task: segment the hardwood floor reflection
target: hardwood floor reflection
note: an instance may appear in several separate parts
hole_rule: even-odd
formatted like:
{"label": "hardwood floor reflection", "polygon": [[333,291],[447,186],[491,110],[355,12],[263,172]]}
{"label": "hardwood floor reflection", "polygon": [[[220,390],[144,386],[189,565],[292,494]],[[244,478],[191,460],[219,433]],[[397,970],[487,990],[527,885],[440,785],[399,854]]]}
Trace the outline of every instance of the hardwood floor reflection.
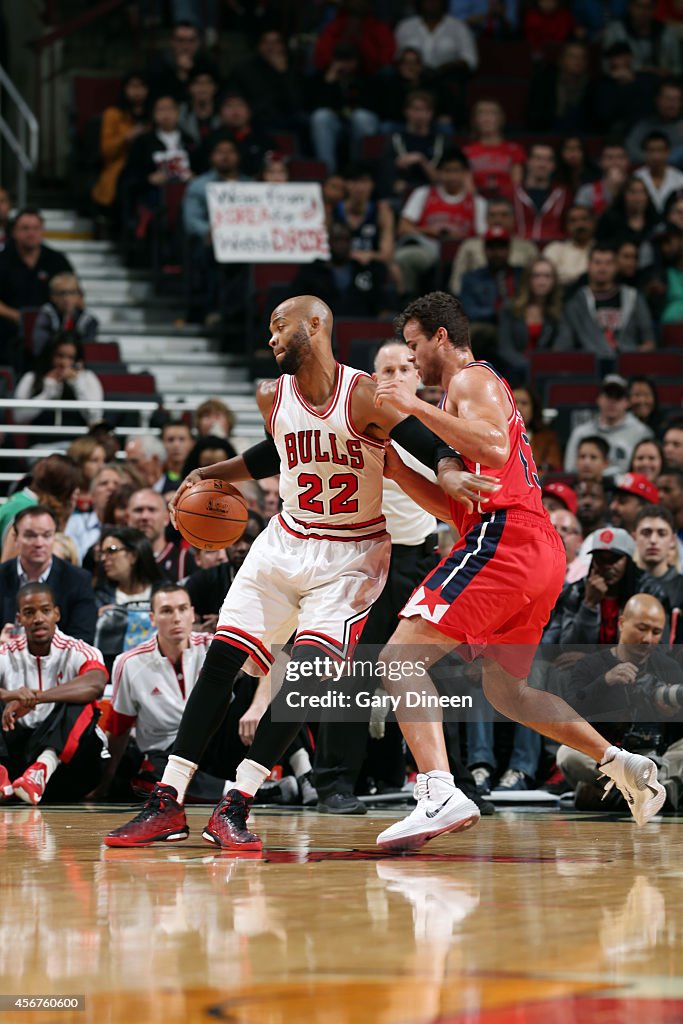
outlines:
{"label": "hardwood floor reflection", "polygon": [[218,854],[200,838],[206,810],[190,810],[191,836],[186,843],[143,850],[104,849],[99,839],[126,811],[7,808],[0,811],[0,847],[3,867],[0,924],[1,994],[86,995],[86,1012],[3,1011],[0,1021],[153,1024],[222,1020],[240,1024],[366,1024],[640,1024],[670,1024],[683,1020],[683,873],[680,822],[665,818],[640,831],[629,821],[550,813],[500,813],[466,834],[433,842],[421,854],[389,857],[376,853],[375,835],[392,817],[389,811],[342,819],[310,813],[257,813],[254,817],[267,846],[263,856]]}

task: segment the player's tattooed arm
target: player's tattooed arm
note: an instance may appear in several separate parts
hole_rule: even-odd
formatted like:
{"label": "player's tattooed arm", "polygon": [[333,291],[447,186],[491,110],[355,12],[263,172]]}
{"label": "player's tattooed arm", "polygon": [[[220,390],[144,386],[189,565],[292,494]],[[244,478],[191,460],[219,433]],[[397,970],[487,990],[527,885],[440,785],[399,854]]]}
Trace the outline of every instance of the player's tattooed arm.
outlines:
{"label": "player's tattooed arm", "polygon": [[233,483],[264,478],[278,474],[280,470],[280,460],[268,427],[274,401],[277,384],[277,380],[265,380],[259,384],[256,393],[256,400],[266,427],[267,438],[238,456],[192,471],[181,483],[169,507],[172,520],[175,526],[175,508],[183,492],[202,479],[214,478]]}

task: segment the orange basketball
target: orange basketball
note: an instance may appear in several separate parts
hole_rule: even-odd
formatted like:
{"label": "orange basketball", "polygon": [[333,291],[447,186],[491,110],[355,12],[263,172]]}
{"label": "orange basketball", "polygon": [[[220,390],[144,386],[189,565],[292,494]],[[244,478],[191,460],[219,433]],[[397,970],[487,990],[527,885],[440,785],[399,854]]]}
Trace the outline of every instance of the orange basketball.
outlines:
{"label": "orange basketball", "polygon": [[248,513],[245,501],[240,492],[230,484],[218,479],[208,478],[198,482],[182,494],[175,510],[177,528],[184,538],[194,547],[205,550],[216,550],[235,543],[242,535],[247,523]]}

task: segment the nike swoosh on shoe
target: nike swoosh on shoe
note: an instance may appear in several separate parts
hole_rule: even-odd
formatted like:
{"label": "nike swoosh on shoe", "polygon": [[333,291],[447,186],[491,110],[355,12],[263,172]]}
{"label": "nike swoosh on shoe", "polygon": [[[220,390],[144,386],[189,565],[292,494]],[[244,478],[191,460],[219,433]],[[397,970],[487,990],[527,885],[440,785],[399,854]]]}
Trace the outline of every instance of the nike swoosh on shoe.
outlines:
{"label": "nike swoosh on shoe", "polygon": [[430,818],[434,818],[446,805],[449,802],[453,799],[453,796],[449,796],[439,807],[432,811],[426,810],[425,813],[426,817]]}

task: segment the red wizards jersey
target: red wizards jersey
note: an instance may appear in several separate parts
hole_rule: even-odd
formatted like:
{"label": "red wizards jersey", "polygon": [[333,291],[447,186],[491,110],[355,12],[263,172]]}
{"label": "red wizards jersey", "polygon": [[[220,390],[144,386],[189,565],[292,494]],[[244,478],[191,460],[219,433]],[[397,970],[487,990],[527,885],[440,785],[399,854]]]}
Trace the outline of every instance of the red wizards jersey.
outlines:
{"label": "red wizards jersey", "polygon": [[465,506],[449,498],[452,520],[462,537],[475,525],[480,522],[482,515],[500,510],[518,510],[538,515],[548,522],[547,512],[542,504],[541,485],[522,417],[517,408],[509,385],[490,364],[482,361],[476,361],[466,365],[460,373],[474,367],[481,367],[495,375],[502,384],[510,400],[512,411],[508,419],[509,455],[504,467],[494,468],[473,462],[461,455],[466,471],[496,478],[501,484],[500,490],[475,506],[472,512],[468,512]]}

